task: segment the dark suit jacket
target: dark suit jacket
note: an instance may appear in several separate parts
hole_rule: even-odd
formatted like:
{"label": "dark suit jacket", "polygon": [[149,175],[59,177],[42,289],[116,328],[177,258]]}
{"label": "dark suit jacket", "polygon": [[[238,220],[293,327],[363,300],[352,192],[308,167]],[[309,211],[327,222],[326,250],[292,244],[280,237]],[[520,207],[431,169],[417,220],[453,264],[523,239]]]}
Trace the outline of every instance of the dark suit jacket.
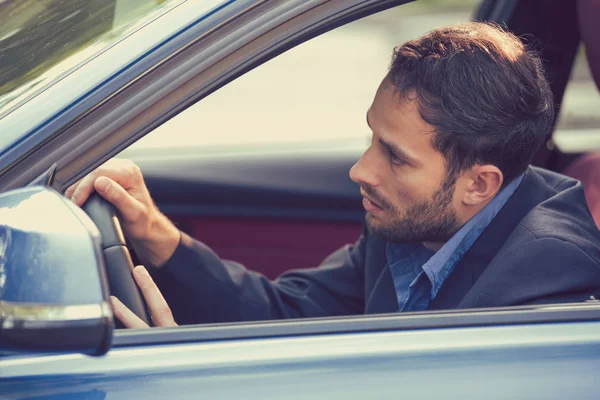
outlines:
{"label": "dark suit jacket", "polygon": [[[600,234],[590,215],[580,183],[564,176],[537,168],[529,168],[520,186],[454,269],[430,304],[430,310],[583,301],[593,296],[600,297]],[[192,323],[332,316],[368,313],[397,312],[398,308],[393,282],[386,261],[385,242],[380,238],[365,232],[354,245],[345,246],[332,254],[317,268],[290,271],[272,281],[234,262],[222,260],[206,246],[183,234],[181,242],[171,259],[162,267],[152,273],[179,323]]]}

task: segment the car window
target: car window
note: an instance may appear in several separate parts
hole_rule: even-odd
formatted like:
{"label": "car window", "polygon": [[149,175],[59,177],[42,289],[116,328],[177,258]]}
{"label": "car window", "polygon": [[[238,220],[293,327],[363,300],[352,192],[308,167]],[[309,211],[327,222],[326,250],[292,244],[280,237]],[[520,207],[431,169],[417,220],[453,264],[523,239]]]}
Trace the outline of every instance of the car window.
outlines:
{"label": "car window", "polygon": [[118,41],[145,23],[183,1],[182,0],[5,0],[0,2],[0,117],[24,102],[33,95],[47,87],[74,68],[80,65]]}
{"label": "car window", "polygon": [[230,83],[151,132],[125,152],[124,156],[150,149],[197,148],[201,151],[231,151],[232,147],[246,148],[251,144],[261,147],[294,148],[302,144],[309,144],[313,148],[344,144],[361,146],[366,145],[370,132],[365,122],[365,115],[377,88],[389,65],[393,48],[436,27],[469,20],[478,0],[463,0],[445,1],[435,0],[410,3],[375,14],[341,27],[302,44],[271,60]]}

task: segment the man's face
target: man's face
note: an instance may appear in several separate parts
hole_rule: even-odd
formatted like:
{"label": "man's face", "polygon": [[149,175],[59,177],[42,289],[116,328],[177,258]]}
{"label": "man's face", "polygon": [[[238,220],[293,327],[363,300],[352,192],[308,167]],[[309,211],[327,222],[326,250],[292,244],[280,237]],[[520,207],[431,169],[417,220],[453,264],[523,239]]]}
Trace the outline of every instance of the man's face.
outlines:
{"label": "man's face", "polygon": [[434,149],[432,143],[434,128],[422,119],[417,109],[416,102],[404,100],[395,90],[392,84],[386,78],[379,88],[372,105],[367,114],[367,121],[373,133],[370,146],[350,171],[351,179],[360,184],[366,215],[367,228],[372,232],[391,242],[425,242],[438,243],[447,241],[460,227],[455,206],[455,179],[447,177],[444,157],[440,152]]}

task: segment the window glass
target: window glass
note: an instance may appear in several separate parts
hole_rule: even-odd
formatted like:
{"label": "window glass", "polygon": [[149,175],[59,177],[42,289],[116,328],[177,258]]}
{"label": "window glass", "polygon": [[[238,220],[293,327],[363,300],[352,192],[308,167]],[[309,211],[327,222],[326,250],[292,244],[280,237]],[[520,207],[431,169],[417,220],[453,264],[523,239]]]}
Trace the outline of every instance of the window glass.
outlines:
{"label": "window glass", "polygon": [[150,19],[164,12],[183,0],[2,0],[0,4],[0,116],[5,112],[22,103],[33,94],[46,87],[69,71],[110,46]]}

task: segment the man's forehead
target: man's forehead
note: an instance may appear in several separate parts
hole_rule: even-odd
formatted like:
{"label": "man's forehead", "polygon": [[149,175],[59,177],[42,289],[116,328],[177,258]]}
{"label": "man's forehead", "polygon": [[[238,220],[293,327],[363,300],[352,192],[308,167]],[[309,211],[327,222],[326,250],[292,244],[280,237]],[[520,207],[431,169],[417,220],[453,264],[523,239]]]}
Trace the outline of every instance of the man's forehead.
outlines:
{"label": "man's forehead", "polygon": [[392,102],[396,102],[400,103],[408,101],[408,102],[417,101],[417,96],[416,89],[412,88],[407,88],[402,90],[394,84],[390,78],[386,75],[380,84],[377,90],[377,94],[380,94],[388,100]]}
{"label": "man's forehead", "polygon": [[[405,94],[400,92],[392,85],[386,88],[380,87],[373,103],[367,111],[366,116],[368,125],[373,129],[373,124],[382,125],[388,130],[401,132],[407,130],[411,132],[418,132],[423,135],[430,136],[435,132],[435,127],[426,122],[420,112],[416,93],[412,92]],[[373,119],[377,119],[376,123]]]}

